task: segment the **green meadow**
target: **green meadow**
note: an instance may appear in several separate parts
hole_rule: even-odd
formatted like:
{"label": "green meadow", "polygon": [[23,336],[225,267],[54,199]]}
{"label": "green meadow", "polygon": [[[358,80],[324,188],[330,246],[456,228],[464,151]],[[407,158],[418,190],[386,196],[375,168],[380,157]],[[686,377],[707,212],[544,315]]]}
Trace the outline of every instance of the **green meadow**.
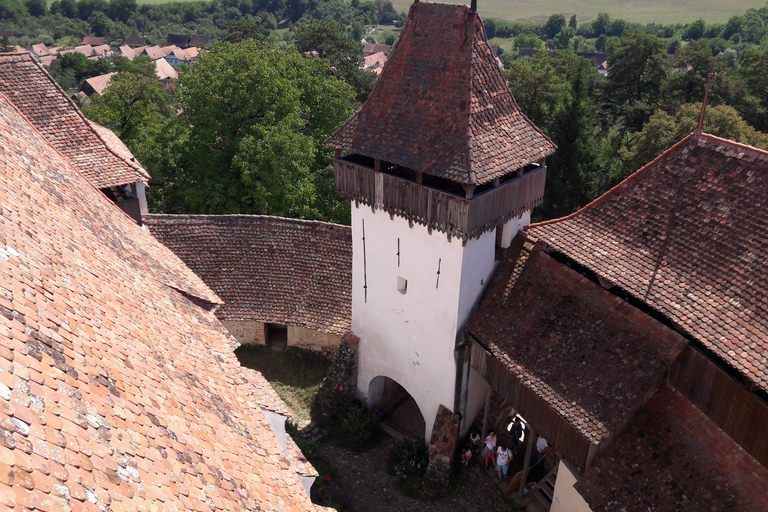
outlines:
{"label": "green meadow", "polygon": [[[723,23],[735,15],[743,15],[748,8],[759,8],[766,5],[766,0],[584,0],[478,0],[478,11],[483,18],[496,18],[510,20],[528,19],[543,22],[552,14],[563,14],[569,17],[575,13],[578,21],[588,21],[594,19],[599,12],[607,12],[612,19],[621,18],[631,22],[645,23],[654,22],[662,24],[687,23],[702,19],[709,23]],[[411,0],[392,0],[396,11],[407,10],[412,2]]]}

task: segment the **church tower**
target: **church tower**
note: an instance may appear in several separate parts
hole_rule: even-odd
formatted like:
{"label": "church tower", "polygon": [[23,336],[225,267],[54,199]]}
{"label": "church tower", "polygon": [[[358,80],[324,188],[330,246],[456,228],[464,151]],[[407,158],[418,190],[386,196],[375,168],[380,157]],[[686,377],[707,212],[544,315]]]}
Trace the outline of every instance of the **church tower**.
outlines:
{"label": "church tower", "polygon": [[504,80],[475,9],[468,6],[417,1],[412,5],[406,25],[369,99],[326,142],[337,150],[334,162],[336,193],[352,201],[353,272],[352,332],[359,337],[358,388],[372,406],[396,406],[404,391],[413,398],[423,418],[424,437],[429,440],[439,406],[473,417],[484,401],[484,389],[472,391],[472,381],[481,378],[457,363],[457,337],[495,268],[496,249],[508,246],[517,230],[529,222],[531,209],[542,201],[546,174],[545,159],[556,146],[522,114]]}

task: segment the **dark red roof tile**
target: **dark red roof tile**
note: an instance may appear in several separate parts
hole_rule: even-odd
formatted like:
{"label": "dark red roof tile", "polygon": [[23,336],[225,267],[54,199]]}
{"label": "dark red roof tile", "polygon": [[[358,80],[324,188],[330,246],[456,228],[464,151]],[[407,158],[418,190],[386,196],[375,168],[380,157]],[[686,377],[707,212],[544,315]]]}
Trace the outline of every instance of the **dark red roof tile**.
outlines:
{"label": "dark red roof tile", "polygon": [[541,245],[526,240],[524,235],[518,235],[510,249],[506,251],[468,328],[470,334],[484,346],[530,389],[534,391],[590,442],[598,443],[620,430],[657,387],[671,364],[687,343],[683,337],[542,252]]}
{"label": "dark red roof tile", "polygon": [[232,321],[257,321],[299,326],[323,332],[341,335],[351,328],[351,294],[352,254],[351,231],[348,226],[319,222],[263,216],[239,215],[148,215],[145,220],[152,234],[178,256],[226,302],[217,312],[218,319]]}
{"label": "dark red roof tile", "polygon": [[605,453],[601,454],[591,472],[575,486],[594,512],[626,510],[631,511],[672,511],[676,510],[762,512],[768,509],[768,470],[751,457],[702,412],[676,391],[664,385],[637,414],[627,429]]}
{"label": "dark red roof tile", "polygon": [[486,38],[481,19],[467,6],[418,1],[411,6],[408,21],[374,89],[363,106],[328,139],[327,144],[333,147],[386,161],[465,184],[482,184],[539,160],[554,152],[556,145],[523,115],[512,96]]}
{"label": "dark red roof tile", "polygon": [[614,283],[668,318],[683,332],[696,339],[763,389],[768,389],[768,287],[768,152],[704,134],[690,136],[591,204],[569,217],[531,226],[529,234]]}

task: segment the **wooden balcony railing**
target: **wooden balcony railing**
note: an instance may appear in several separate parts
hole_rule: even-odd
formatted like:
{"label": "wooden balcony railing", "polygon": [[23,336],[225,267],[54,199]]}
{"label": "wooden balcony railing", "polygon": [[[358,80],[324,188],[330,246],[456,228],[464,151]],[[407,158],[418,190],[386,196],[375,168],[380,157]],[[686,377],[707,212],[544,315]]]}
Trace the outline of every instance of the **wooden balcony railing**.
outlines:
{"label": "wooden balcony railing", "polygon": [[543,198],[546,175],[546,166],[535,167],[521,176],[502,183],[498,186],[479,193],[470,199],[403,178],[375,170],[370,167],[346,160],[342,157],[334,160],[336,192],[340,196],[387,212],[465,240],[475,238],[512,218],[516,217],[540,204]]}

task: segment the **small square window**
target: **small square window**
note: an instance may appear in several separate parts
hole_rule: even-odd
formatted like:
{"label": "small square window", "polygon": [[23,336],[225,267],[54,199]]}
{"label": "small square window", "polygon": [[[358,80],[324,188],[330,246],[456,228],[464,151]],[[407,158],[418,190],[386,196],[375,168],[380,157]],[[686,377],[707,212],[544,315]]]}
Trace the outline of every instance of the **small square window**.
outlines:
{"label": "small square window", "polygon": [[407,279],[406,279],[402,277],[398,277],[397,283],[397,287],[398,291],[402,294],[405,294],[407,291]]}

